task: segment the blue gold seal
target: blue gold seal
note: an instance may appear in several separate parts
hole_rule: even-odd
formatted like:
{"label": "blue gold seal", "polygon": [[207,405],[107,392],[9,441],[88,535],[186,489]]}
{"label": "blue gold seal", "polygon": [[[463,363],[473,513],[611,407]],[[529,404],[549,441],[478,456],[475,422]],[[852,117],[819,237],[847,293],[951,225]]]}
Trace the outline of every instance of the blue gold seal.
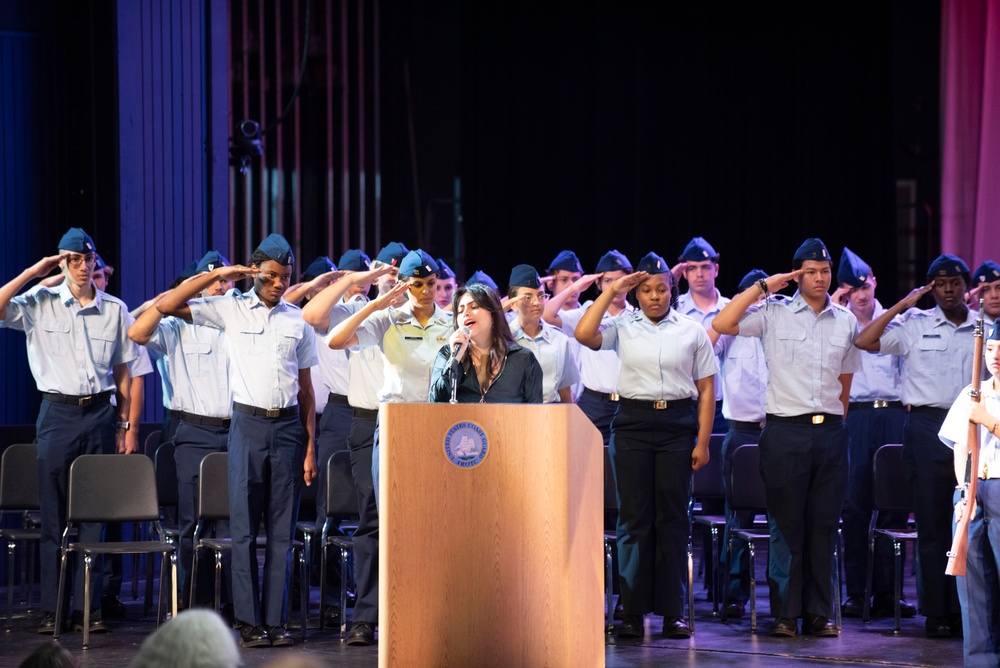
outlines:
{"label": "blue gold seal", "polygon": [[480,426],[472,422],[458,422],[447,431],[444,441],[444,452],[450,462],[461,468],[473,468],[482,463],[488,453],[488,440],[484,431]]}

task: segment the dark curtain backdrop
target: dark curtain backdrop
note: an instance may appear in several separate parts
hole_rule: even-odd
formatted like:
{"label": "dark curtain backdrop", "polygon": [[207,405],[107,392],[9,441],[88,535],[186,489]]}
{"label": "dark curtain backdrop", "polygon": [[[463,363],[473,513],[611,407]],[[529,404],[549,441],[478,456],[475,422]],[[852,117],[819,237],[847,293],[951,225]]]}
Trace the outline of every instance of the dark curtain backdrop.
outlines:
{"label": "dark curtain backdrop", "polygon": [[[802,6],[581,3],[465,3],[423,2],[412,7],[398,39],[385,39],[411,65],[416,144],[424,211],[412,210],[407,180],[398,176],[412,157],[400,141],[386,159],[386,220],[403,240],[417,215],[431,213],[438,255],[451,248],[449,198],[455,176],[461,176],[465,239],[460,274],[484,268],[504,288],[511,265],[529,261],[542,271],[560,248],[574,248],[589,271],[604,251],[616,247],[636,262],[650,249],[674,261],[692,235],[705,236],[723,256],[719,287],[728,295],[748,269],[786,270],[796,246],[806,237],[821,236],[837,259],[845,244],[867,259],[879,276],[883,301],[897,295],[898,249],[896,179],[918,179],[916,242],[905,244],[920,266],[934,252],[927,225],[936,213],[936,3],[807,4]],[[392,93],[403,85],[392,73],[402,65],[386,57],[387,106],[407,100]],[[403,128],[389,125],[386,137],[404,137]],[[441,97],[458,106],[442,109]]]}

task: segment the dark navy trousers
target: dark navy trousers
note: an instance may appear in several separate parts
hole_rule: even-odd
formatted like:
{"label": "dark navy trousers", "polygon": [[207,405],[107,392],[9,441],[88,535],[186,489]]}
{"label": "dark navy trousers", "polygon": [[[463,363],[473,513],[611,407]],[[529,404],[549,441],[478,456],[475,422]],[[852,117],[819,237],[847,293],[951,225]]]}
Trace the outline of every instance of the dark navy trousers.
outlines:
{"label": "dark navy trousers", "polygon": [[[905,413],[903,408],[853,408],[849,410],[846,420],[849,437],[849,454],[847,491],[842,512],[843,528],[845,577],[848,596],[862,599],[867,577],[868,535],[872,512],[873,462],[875,453],[881,445],[901,443]],[[891,540],[881,537],[876,540],[872,590],[875,596],[894,596],[894,559]],[[908,513],[879,512],[877,529],[904,529],[908,520]]]}
{"label": "dark navy trousers", "polygon": [[723,471],[723,484],[727,494],[725,505],[726,524],[723,539],[720,566],[723,573],[728,573],[728,577],[723,588],[724,602],[739,602],[746,603],[749,599],[749,553],[743,541],[735,542],[730,556],[726,550],[731,532],[738,529],[751,528],[756,514],[752,511],[735,512],[729,507],[728,498],[733,454],[740,445],[758,444],[761,436],[761,429],[740,429],[730,426],[722,445]]}
{"label": "dark navy trousers", "polygon": [[[40,559],[41,603],[43,612],[56,612],[61,536],[66,525],[69,471],[71,464],[78,456],[86,454],[115,454],[115,433],[116,411],[108,402],[82,407],[42,400],[36,426],[38,453],[38,475],[41,522]],[[84,592],[84,569],[82,557],[78,555],[72,608],[82,612]],[[96,609],[100,605],[102,573],[101,564],[95,564],[91,571],[91,594],[90,609]],[[101,541],[102,524],[85,523],[79,525],[78,540],[82,542]]]}
{"label": "dark navy trousers", "polygon": [[687,510],[692,475],[691,456],[697,435],[697,422],[693,407],[689,405],[660,411],[620,406],[611,426],[610,454],[617,487],[619,510],[617,529],[621,598],[625,615],[638,615],[650,612],[668,617],[681,617],[684,613],[684,598],[687,567],[686,547],[690,531],[690,523]]}
{"label": "dark navy trousers", "polygon": [[578,399],[577,404],[584,413],[599,430],[601,433],[603,442],[605,446],[609,445],[611,436],[611,424],[618,407],[618,403],[608,400],[603,400],[584,393]]}
{"label": "dark navy trousers", "polygon": [[[181,532],[180,543],[180,558],[178,564],[178,589],[181,599],[187,601],[190,592],[193,536],[197,521],[197,507],[201,459],[210,454],[228,451],[229,428],[198,425],[178,419],[174,439],[175,448],[174,457],[178,481],[178,525]],[[192,605],[214,601],[214,579],[211,560],[202,560],[196,591],[200,593],[199,600],[188,602]],[[220,520],[209,524],[203,530],[203,537],[229,538],[229,521]],[[231,555],[224,554],[225,562],[229,562]]]}
{"label": "dark navy trousers", "polygon": [[[285,624],[290,578],[291,550],[303,480],[303,463],[307,434],[297,415],[274,420],[236,411],[233,415],[229,437],[229,464],[230,528],[232,540],[232,595],[236,619],[246,624],[276,626]],[[262,518],[266,524],[267,544],[265,555],[263,588],[259,578],[256,542]]]}
{"label": "dark navy trousers", "polygon": [[760,438],[760,471],[765,487],[770,530],[768,576],[771,610],[774,617],[796,619],[805,614],[832,618],[833,557],[836,537],[847,481],[847,429],[841,420],[828,420],[821,425],[766,422]]}
{"label": "dark navy trousers", "polygon": [[353,537],[357,596],[353,614],[353,622],[361,621],[378,624],[378,553],[379,521],[376,500],[376,491],[373,473],[373,460],[376,420],[354,416],[348,434],[348,443],[359,511],[359,523]]}

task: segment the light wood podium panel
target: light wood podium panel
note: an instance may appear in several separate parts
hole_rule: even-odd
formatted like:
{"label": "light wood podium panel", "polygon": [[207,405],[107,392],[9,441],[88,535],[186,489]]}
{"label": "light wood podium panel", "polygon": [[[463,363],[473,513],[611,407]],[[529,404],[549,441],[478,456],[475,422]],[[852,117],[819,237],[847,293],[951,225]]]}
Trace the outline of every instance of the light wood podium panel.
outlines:
{"label": "light wood podium panel", "polygon": [[[379,666],[568,666],[604,666],[605,658],[603,622],[603,447],[600,433],[576,405],[383,404],[380,417]],[[457,423],[474,422],[486,434],[487,456],[474,468],[460,468],[445,453],[446,435]]]}

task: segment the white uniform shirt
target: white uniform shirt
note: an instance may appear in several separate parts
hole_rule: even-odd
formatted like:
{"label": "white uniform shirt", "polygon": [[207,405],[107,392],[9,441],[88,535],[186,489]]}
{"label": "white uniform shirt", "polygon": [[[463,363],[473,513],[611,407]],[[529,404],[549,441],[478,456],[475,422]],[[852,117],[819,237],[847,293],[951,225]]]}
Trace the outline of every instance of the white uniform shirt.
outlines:
{"label": "white uniform shirt", "polygon": [[[617,391],[619,370],[621,365],[618,355],[611,350],[595,351],[580,345],[578,359],[580,366],[580,375],[585,387],[597,392],[606,393],[613,393]],[[575,330],[585,311],[594,303],[589,300],[578,308],[559,311],[563,332],[570,338],[574,337]],[[638,311],[627,303],[625,308],[616,316],[605,311],[601,324],[602,328],[617,318],[631,316]]]}
{"label": "white uniform shirt", "polygon": [[[959,394],[949,411],[938,434],[940,439],[950,448],[954,449],[956,444],[966,446],[968,438],[969,412],[971,385],[967,385]],[[983,478],[990,477],[995,478],[1000,477],[1000,461],[997,457],[998,453],[998,438],[989,431],[989,426],[979,425],[980,452],[979,457],[979,477]],[[1000,397],[994,387],[993,378],[991,377],[981,384],[980,399],[988,413],[995,418],[1000,418]]]}
{"label": "white uniform shirt", "polygon": [[[676,310],[681,313],[699,322],[707,329],[724,306],[729,303],[730,299],[722,296],[718,289],[715,289],[717,302],[714,307],[707,312],[698,307],[693,297],[689,291],[679,296],[677,300]],[[721,374],[716,374],[714,387],[717,401],[721,401],[723,397],[723,383],[721,379]],[[722,361],[721,355],[717,357],[721,369]]]}
{"label": "white uniform shirt", "polygon": [[232,398],[229,382],[229,360],[223,333],[211,327],[198,327],[176,317],[162,318],[146,346],[163,363],[159,363],[161,372],[168,380],[173,392],[170,408],[208,417],[221,418],[230,418],[232,414]]}
{"label": "white uniform shirt", "polygon": [[285,408],[297,405],[298,383],[298,370],[314,367],[318,362],[315,338],[312,327],[302,320],[300,309],[282,300],[273,308],[269,308],[260,300],[255,291],[244,294],[235,289],[222,296],[189,301],[193,324],[213,327],[223,331],[226,337],[233,401],[266,409]]}
{"label": "white uniform shirt", "polygon": [[764,405],[768,377],[766,361],[761,340],[755,337],[742,337],[721,335],[715,348],[722,361],[719,375],[722,379],[723,399],[722,413],[726,419],[744,422],[762,422],[765,417]]}
{"label": "white uniform shirt", "polygon": [[[862,369],[854,375],[850,393],[850,402],[872,402],[876,400],[899,401],[902,381],[901,372],[902,364],[899,356],[887,354],[883,351],[876,353],[863,351],[861,355]],[[879,317],[885,310],[876,299],[873,318]],[[895,328],[902,322],[902,318],[893,318],[886,330]]]}

